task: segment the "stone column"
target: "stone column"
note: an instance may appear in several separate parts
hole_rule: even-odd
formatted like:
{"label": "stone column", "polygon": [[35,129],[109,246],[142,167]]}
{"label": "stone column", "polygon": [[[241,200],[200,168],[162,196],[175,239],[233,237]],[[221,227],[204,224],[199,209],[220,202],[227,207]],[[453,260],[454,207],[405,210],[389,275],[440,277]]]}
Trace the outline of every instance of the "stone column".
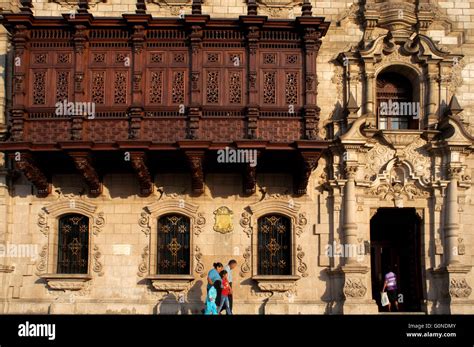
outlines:
{"label": "stone column", "polygon": [[[368,69],[365,76],[366,80],[366,92],[365,90],[366,95],[365,112],[368,117],[368,124],[369,128],[377,128],[377,121],[375,111],[374,87],[375,73],[370,69]],[[367,70],[367,65],[366,68]]]}
{"label": "stone column", "polygon": [[446,195],[445,210],[445,221],[444,232],[445,248],[444,252],[445,258],[444,260],[445,266],[459,264],[459,257],[457,249],[459,233],[458,201],[458,184],[459,174],[461,173],[462,167],[452,166],[448,168],[450,182],[448,183]]}
{"label": "stone column", "polygon": [[439,87],[438,83],[439,79],[439,74],[438,67],[432,64],[428,64],[428,74],[429,92],[429,96],[427,104],[427,119],[426,119],[428,127],[429,128],[433,127],[438,121],[438,116],[436,112],[439,98]]}
{"label": "stone column", "polygon": [[[346,173],[347,181],[344,188],[344,203],[343,218],[344,222],[343,227],[345,247],[346,244],[350,248],[343,248],[353,250],[355,245],[357,245],[357,233],[356,214],[357,206],[356,208],[355,178],[357,170],[357,164],[346,164]],[[345,265],[357,264],[356,254],[345,254]]]}

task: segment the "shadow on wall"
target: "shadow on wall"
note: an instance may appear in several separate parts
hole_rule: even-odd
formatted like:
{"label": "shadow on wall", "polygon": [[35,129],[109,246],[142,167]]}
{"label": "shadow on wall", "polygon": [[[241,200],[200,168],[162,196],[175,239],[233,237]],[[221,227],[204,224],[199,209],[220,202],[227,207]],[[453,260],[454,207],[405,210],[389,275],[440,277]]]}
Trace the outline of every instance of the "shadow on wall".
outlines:
{"label": "shadow on wall", "polygon": [[326,306],[324,314],[337,314],[342,312],[342,302],[335,300],[332,294],[331,289],[331,280],[329,276],[325,270],[321,270],[318,278],[320,281],[325,283],[325,290],[321,297],[321,301],[325,302]]}
{"label": "shadow on wall", "polygon": [[202,300],[203,292],[203,281],[198,279],[189,290],[186,296],[177,295],[171,294],[167,294],[163,300],[156,306],[154,314],[176,315],[177,314],[202,314],[201,311],[204,307],[204,301]]}
{"label": "shadow on wall", "polygon": [[433,278],[433,276],[427,276],[427,284],[429,288],[427,292],[427,300],[431,301],[432,305],[429,310],[428,314],[451,314],[451,304],[449,296],[449,283],[447,279],[442,277],[440,278]]}

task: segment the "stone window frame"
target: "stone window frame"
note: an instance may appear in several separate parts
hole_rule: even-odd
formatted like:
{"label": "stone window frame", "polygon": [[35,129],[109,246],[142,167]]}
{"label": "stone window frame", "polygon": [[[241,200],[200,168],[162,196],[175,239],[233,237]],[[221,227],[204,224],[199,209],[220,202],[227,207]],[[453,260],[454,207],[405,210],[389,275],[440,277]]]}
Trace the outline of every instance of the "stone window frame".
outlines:
{"label": "stone window frame", "polygon": [[[420,109],[420,131],[434,126],[443,110],[439,110],[441,100],[445,99],[444,95],[454,95],[461,82],[461,71],[465,63],[461,54],[452,53],[445,47],[437,44],[430,38],[423,34],[416,35],[414,39],[408,36],[403,38],[404,42],[397,42],[388,34],[384,34],[373,40],[367,49],[363,50],[352,48],[339,54],[337,58],[340,64],[342,73],[337,88],[340,93],[346,87],[347,93],[341,99],[345,103],[349,122],[358,118],[364,118],[366,125],[365,131],[370,135],[379,131],[376,114],[376,82],[379,74],[390,69],[399,69],[399,73],[410,80],[414,89],[414,94],[419,97]],[[348,102],[359,91],[364,96],[361,107]],[[361,117],[356,116],[359,109],[361,109]],[[354,77],[347,79],[349,75]],[[403,132],[408,130],[397,130]]]}
{"label": "stone window frame", "polygon": [[[294,202],[293,199],[283,200],[276,200],[271,197],[264,200],[248,206],[247,210],[242,215],[240,225],[244,228],[244,232],[251,238],[250,255],[242,267],[241,275],[245,275],[246,272],[250,272],[250,278],[257,282],[259,288],[263,291],[278,292],[279,294],[292,292],[295,287],[295,283],[303,277],[308,276],[307,271],[307,266],[304,260],[304,255],[303,248],[299,241],[302,233],[304,233],[308,221],[305,213],[300,211],[301,204]],[[292,267],[290,275],[258,275],[258,218],[269,214],[280,214],[290,219],[291,223],[291,256]]]}
{"label": "stone window frame", "polygon": [[[101,231],[105,224],[104,212],[98,212],[98,207],[94,204],[80,200],[75,199],[71,199],[52,203],[42,208],[38,215],[38,224],[40,231],[46,239],[45,243],[42,247],[36,267],[38,276],[46,281],[50,289],[67,290],[80,290],[84,288],[86,282],[90,281],[95,273],[99,276],[103,276],[103,266],[100,260],[101,253],[97,244],[96,239]],[[83,215],[89,218],[89,227],[88,270],[86,274],[61,274],[57,273],[58,240],[59,238],[59,219],[64,216],[71,213]]]}
{"label": "stone window frame", "polygon": [[[195,272],[202,276],[204,273],[204,267],[200,260],[202,256],[195,240],[199,236],[206,221],[202,213],[198,212],[199,206],[185,201],[182,199],[173,199],[166,201],[159,201],[143,208],[139,221],[140,226],[147,239],[142,255],[142,261],[139,265],[137,275],[144,278],[149,281],[156,290],[175,293],[178,292],[186,291],[195,278]],[[157,274],[157,260],[158,222],[159,218],[169,214],[180,214],[189,218],[190,222],[190,274]]]}

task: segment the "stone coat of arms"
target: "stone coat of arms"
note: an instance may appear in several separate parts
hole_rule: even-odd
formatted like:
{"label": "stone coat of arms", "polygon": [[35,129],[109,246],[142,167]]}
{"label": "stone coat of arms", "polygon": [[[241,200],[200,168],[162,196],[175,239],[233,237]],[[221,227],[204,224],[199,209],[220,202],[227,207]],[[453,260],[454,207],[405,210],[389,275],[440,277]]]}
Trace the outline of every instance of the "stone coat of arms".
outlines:
{"label": "stone coat of arms", "polygon": [[215,219],[215,223],[213,229],[217,232],[224,234],[229,233],[233,231],[233,212],[228,207],[224,206],[223,206],[214,211]]}

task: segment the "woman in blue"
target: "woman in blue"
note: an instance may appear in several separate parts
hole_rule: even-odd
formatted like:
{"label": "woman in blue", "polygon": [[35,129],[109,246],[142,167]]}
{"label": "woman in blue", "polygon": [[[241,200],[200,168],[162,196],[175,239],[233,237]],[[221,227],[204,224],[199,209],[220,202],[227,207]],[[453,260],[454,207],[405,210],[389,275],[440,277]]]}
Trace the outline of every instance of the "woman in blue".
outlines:
{"label": "woman in blue", "polygon": [[211,269],[208,273],[207,282],[208,280],[207,288],[207,292],[214,284],[214,282],[219,281],[221,281],[220,273],[223,269],[223,264],[219,262],[213,264],[213,269]]}

